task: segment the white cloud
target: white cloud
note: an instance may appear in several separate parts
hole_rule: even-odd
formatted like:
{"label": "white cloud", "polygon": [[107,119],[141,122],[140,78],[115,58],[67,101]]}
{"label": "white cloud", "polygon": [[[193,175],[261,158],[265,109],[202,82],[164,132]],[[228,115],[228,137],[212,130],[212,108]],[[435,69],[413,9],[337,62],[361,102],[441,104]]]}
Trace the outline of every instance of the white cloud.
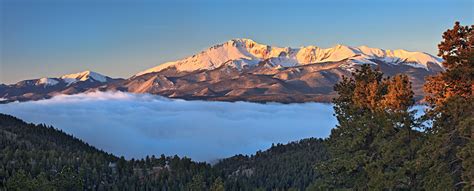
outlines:
{"label": "white cloud", "polygon": [[95,92],[86,94],[62,95],[46,100],[6,104],[0,105],[0,112],[16,116],[28,122],[41,123],[51,125],[75,136],[99,148],[120,156],[140,158],[149,155],[172,155],[187,156],[199,161],[207,161],[239,154],[252,154],[256,151],[266,149],[273,143],[284,143],[310,137],[327,137],[337,122],[333,114],[332,105],[317,103],[293,104],[262,104],[243,102],[216,102],[173,100],[157,96],[145,94],[134,94],[119,92]]}

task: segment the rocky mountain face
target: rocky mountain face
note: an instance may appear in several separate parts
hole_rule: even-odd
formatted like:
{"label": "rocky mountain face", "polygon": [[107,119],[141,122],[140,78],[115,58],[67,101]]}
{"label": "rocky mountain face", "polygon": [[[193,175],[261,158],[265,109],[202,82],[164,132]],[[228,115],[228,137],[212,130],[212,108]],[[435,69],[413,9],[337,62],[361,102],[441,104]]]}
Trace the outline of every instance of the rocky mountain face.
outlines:
{"label": "rocky mountain face", "polygon": [[[334,62],[317,63],[288,67],[281,67],[273,65],[267,61],[263,61],[254,66],[239,70],[231,65],[226,64],[214,69],[188,72],[177,71],[177,68],[172,67],[159,71],[138,76],[101,88],[102,91],[111,90],[127,91],[137,93],[151,93],[173,98],[211,100],[232,101],[273,102],[284,102],[282,103],[315,101],[318,102],[329,102],[336,95],[333,89],[334,84],[341,80],[343,76],[350,76],[352,71],[344,66],[351,64],[346,60],[342,61]],[[380,62],[376,65],[388,75],[394,75],[400,73],[404,73],[409,75],[418,99],[422,98],[422,85],[426,76],[434,74],[435,72],[419,68],[403,65],[397,66],[387,63]],[[349,69],[353,69],[359,66],[354,66]]]}
{"label": "rocky mountain face", "polygon": [[98,77],[90,74],[86,77],[76,74],[67,77],[26,80],[13,85],[6,86],[0,86],[0,98],[11,100],[27,100],[45,98],[58,94],[70,94],[87,91],[124,91],[136,93],[151,93],[173,98],[232,101],[277,102],[303,102],[312,101],[329,102],[335,95],[332,87],[344,76],[350,76],[353,71],[362,64],[370,64],[390,76],[401,73],[407,74],[411,79],[417,100],[423,96],[422,87],[425,77],[444,70],[441,64],[442,60],[427,53],[402,50],[386,50],[364,46],[354,47],[339,45],[325,49],[314,46],[295,48],[270,46],[257,43],[249,39],[234,39],[222,44],[216,45],[195,55],[177,61],[164,63],[139,73],[125,80]]}

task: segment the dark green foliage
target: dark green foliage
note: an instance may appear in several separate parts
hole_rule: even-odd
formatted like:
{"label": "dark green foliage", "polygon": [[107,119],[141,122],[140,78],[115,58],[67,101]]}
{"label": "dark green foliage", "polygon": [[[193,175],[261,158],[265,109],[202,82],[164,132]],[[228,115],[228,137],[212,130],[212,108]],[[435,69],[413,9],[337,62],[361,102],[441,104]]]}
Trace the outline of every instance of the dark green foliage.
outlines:
{"label": "dark green foliage", "polygon": [[425,86],[425,90],[427,93],[426,99],[430,106],[425,117],[433,121],[432,127],[427,127],[427,141],[419,157],[420,168],[425,172],[427,177],[424,181],[425,186],[432,189],[439,189],[452,188],[470,190],[474,190],[474,73],[474,25],[468,26],[463,26],[457,21],[453,28],[443,33],[443,41],[438,45],[439,49],[439,55],[445,59],[443,63],[447,70],[427,79]]}
{"label": "dark green foliage", "polygon": [[455,96],[447,99],[444,105],[437,107],[438,113],[433,119],[433,126],[426,129],[426,140],[417,160],[420,170],[425,178],[423,180],[424,187],[431,190],[444,190],[452,188],[470,190],[474,187],[474,143],[473,139],[474,133],[474,97],[466,99],[459,96]]}
{"label": "dark green foliage", "polygon": [[320,162],[316,166],[317,171],[321,173],[322,177],[313,183],[312,188],[319,189],[359,189],[364,190],[371,189],[375,190],[392,189],[405,189],[414,187],[416,175],[410,170],[413,165],[411,161],[415,158],[415,151],[419,148],[420,133],[414,130],[415,126],[413,113],[408,110],[414,103],[409,81],[406,76],[396,76],[392,78],[383,78],[383,74],[371,69],[368,65],[364,65],[353,74],[353,79],[346,78],[340,83],[336,85],[335,89],[339,95],[333,102],[339,125],[333,129],[327,143],[330,160]]}
{"label": "dark green foliage", "polygon": [[225,186],[223,181],[222,178],[219,177],[217,178],[216,179],[212,185],[210,189],[212,191],[223,191],[225,190]]}
{"label": "dark green foliage", "polygon": [[222,173],[223,176],[227,177],[226,186],[228,190],[246,190],[252,188],[262,188],[266,190],[279,189],[285,189],[296,188],[301,191],[305,188],[318,177],[318,173],[312,168],[316,162],[327,159],[326,150],[322,139],[316,139],[312,138],[290,143],[286,145],[278,144],[263,152],[259,151],[256,155],[248,156],[238,155],[224,160],[215,165],[216,170]]}

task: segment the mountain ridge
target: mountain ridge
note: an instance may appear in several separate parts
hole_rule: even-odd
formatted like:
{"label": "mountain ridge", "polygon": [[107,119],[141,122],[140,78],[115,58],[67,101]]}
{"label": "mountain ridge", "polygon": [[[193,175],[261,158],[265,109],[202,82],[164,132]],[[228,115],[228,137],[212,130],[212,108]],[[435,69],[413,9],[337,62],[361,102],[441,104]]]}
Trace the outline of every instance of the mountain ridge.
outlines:
{"label": "mountain ridge", "polygon": [[427,76],[432,75],[444,70],[441,64],[442,60],[427,53],[402,50],[386,50],[364,46],[352,47],[339,44],[325,49],[315,46],[304,46],[299,48],[279,47],[260,44],[250,39],[234,39],[215,45],[197,54],[172,62],[167,62],[138,73],[126,79],[115,79],[90,71],[68,74],[54,78],[43,78],[23,81],[10,85],[0,85],[0,102],[37,100],[48,98],[60,94],[72,94],[93,91],[122,91],[136,93],[147,93],[159,95],[171,98],[227,101],[276,102],[288,103],[299,102],[330,102],[336,95],[332,87],[344,77],[349,75],[363,64],[370,64],[373,68],[377,68],[388,76],[403,74],[408,75],[413,84],[416,99],[420,100],[423,96],[423,85]]}
{"label": "mountain ridge", "polygon": [[106,84],[122,80],[117,78],[113,78],[88,70],[80,72],[67,74],[57,77],[44,77],[35,79],[23,80],[14,84],[6,85],[0,85],[0,100],[8,102],[9,101],[23,101],[43,99],[48,98],[60,94],[72,94],[84,92]]}
{"label": "mountain ridge", "polygon": [[220,44],[215,45],[201,52],[185,58],[175,61],[164,63],[138,73],[133,76],[138,76],[154,72],[158,72],[164,69],[174,66],[180,71],[192,71],[218,68],[223,62],[234,61],[240,62],[236,68],[240,68],[250,65],[254,65],[261,61],[269,59],[275,65],[280,65],[285,67],[315,63],[330,62],[335,62],[347,59],[353,60],[354,63],[375,63],[370,59],[381,59],[388,62],[397,63],[407,63],[413,66],[428,69],[428,62],[434,63],[441,66],[441,59],[424,52],[408,51],[403,49],[387,50],[365,46],[354,47],[338,44],[330,48],[322,48],[315,46],[302,46],[298,48],[270,46],[258,43],[250,39],[242,38],[236,38]]}

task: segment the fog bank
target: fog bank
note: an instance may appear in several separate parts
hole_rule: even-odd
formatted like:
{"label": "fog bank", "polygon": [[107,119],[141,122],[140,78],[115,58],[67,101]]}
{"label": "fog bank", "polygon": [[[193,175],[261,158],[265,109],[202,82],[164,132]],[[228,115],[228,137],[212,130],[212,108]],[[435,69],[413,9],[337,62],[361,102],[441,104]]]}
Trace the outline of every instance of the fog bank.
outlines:
{"label": "fog bank", "polygon": [[119,156],[139,158],[149,155],[173,155],[186,156],[198,161],[208,161],[240,154],[252,154],[259,150],[268,149],[272,143],[284,143],[310,137],[327,137],[337,122],[333,114],[332,106],[328,104],[316,103],[294,104],[279,104],[275,103],[263,104],[244,102],[217,102],[173,100],[158,96],[143,94],[134,94],[119,92],[94,92],[92,93],[59,96],[46,100],[4,104],[0,104],[0,112],[18,117],[28,122],[43,123],[53,126],[75,136],[96,147]]}

